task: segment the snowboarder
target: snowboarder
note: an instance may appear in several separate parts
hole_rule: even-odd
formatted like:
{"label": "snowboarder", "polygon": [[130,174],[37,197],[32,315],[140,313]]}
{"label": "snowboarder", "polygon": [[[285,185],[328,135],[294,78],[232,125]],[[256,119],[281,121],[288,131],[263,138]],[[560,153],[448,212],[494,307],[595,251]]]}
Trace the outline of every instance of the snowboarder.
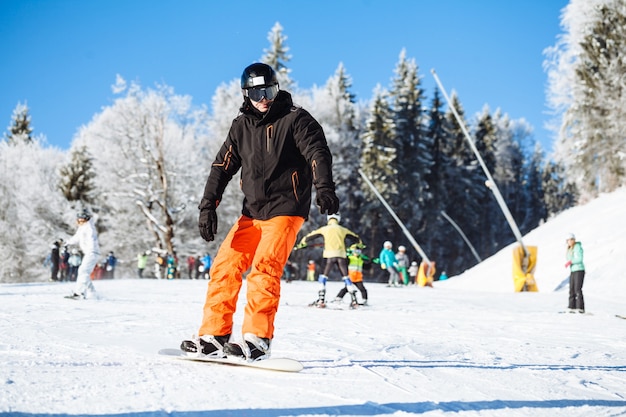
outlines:
{"label": "snowboarder", "polygon": [[585,311],[584,299],[582,290],[585,274],[585,268],[583,262],[583,250],[581,242],[577,242],[574,234],[569,234],[566,240],[567,246],[566,257],[567,261],[565,267],[570,269],[569,290],[568,311],[572,313],[584,313]]}
{"label": "snowboarder", "polygon": [[91,280],[90,276],[97,263],[100,252],[97,232],[93,223],[91,214],[86,210],[82,210],[77,215],[77,221],[78,227],[76,233],[65,243],[69,246],[74,245],[79,245],[80,249],[83,254],[83,258],[77,272],[76,284],[73,293],[67,297],[77,299],[95,295],[95,289]]}
{"label": "snowboarder", "polygon": [[332,267],[336,265],[340,272],[349,292],[353,294],[354,290],[348,274],[347,260],[346,241],[351,240],[361,243],[360,237],[355,233],[339,224],[340,218],[340,214],[331,214],[327,216],[327,225],[321,227],[312,231],[303,237],[297,247],[298,249],[306,247],[308,242],[316,239],[322,237],[324,241],[324,248],[322,256],[325,260],[325,264],[323,272],[319,274],[318,281],[320,284],[320,288],[318,292],[318,298],[312,305],[319,307],[324,307],[325,303],[326,283]]}
{"label": "snowboarder", "polygon": [[[298,232],[309,215],[312,185],[316,187],[316,202],[322,215],[337,213],[339,204],[332,175],[332,157],[321,125],[305,110],[293,104],[290,93],[280,90],[275,70],[263,63],[255,63],[245,68],[241,78],[243,101],[239,116],[233,121],[227,137],[212,164],[200,205],[199,230],[204,241],[213,241],[217,232],[217,209],[222,199],[225,188],[235,174],[241,169],[240,182],[244,196],[242,213],[223,240],[212,263],[202,322],[196,339],[182,341],[181,348],[184,352],[218,356],[234,356],[256,361],[269,357],[271,343],[274,336],[274,320],[278,307],[282,272],[296,240]],[[248,269],[246,303],[242,327],[243,341],[238,343],[229,342],[233,329],[233,319],[242,282],[242,276]]]}

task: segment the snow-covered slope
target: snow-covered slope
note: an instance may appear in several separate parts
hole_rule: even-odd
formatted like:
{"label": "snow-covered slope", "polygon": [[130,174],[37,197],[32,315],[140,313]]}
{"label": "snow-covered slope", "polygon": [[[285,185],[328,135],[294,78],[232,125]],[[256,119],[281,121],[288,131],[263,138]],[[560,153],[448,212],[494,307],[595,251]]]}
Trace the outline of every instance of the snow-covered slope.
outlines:
{"label": "snow-covered slope", "polygon": [[[583,246],[586,271],[584,292],[601,294],[622,299],[626,294],[626,279],[622,279],[626,270],[626,187],[615,192],[602,196],[586,204],[568,210],[523,237],[523,244],[538,247],[537,264],[535,276],[540,292],[554,291],[570,274],[564,267],[566,246],[565,241],[568,233],[574,233]],[[513,291],[512,270],[512,258],[513,248],[519,244],[514,243],[480,264],[448,282],[450,287],[481,291],[508,292]]]}
{"label": "snow-covered slope", "polygon": [[[317,284],[309,282],[284,283],[272,355],[292,357],[302,361],[306,369],[296,374],[179,361],[155,354],[160,348],[177,346],[181,339],[191,336],[199,326],[206,282],[182,280],[168,281],[125,279],[94,282],[102,299],[79,301],[62,298],[71,290],[71,284],[0,284],[0,415],[37,416],[93,415],[160,416],[409,416],[518,416],[557,417],[626,415],[626,320],[615,317],[615,313],[626,314],[623,206],[626,202],[626,190],[622,190],[562,214],[525,237],[525,244],[539,246],[537,277],[540,293],[512,293],[511,251],[507,248],[461,276],[435,283],[435,288],[391,288],[367,282],[372,306],[356,310],[315,309],[306,306],[316,298]],[[564,240],[567,232],[575,232],[584,244],[588,273],[584,288],[589,314],[558,314],[566,305],[567,291],[553,291],[565,277]],[[341,288],[340,282],[330,282],[330,297]],[[242,296],[234,323],[241,324]]]}

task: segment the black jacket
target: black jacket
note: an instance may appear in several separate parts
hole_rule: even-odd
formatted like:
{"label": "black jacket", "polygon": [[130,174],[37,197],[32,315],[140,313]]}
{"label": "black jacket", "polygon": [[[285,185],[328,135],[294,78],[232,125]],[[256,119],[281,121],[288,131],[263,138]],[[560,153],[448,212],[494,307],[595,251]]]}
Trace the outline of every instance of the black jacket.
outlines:
{"label": "black jacket", "polygon": [[306,110],[293,105],[291,96],[288,92],[280,91],[270,108],[264,115],[257,112],[246,102],[242,108],[242,113],[233,122],[227,137],[212,165],[199,208],[217,207],[227,184],[241,167],[241,180],[240,185],[244,194],[242,214],[255,219],[265,220],[282,215],[308,217],[311,203],[311,189],[313,184],[318,189],[327,187],[334,190],[334,183],[332,177],[332,159],[322,127]]}

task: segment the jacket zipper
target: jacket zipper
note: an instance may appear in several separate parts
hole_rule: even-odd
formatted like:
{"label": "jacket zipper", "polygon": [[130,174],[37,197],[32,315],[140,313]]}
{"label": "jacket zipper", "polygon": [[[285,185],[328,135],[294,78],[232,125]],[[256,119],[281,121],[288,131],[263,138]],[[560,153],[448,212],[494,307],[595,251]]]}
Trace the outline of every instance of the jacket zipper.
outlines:
{"label": "jacket zipper", "polygon": [[273,125],[268,125],[266,129],[266,146],[268,154],[270,151],[271,153],[271,141],[273,137]]}

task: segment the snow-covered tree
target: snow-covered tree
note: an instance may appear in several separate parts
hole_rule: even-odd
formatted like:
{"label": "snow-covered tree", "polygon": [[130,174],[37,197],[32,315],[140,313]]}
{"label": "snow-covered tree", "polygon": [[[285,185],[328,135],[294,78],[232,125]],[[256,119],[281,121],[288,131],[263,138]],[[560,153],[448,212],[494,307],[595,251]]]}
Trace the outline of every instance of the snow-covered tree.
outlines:
{"label": "snow-covered tree", "polygon": [[31,126],[31,118],[27,104],[18,103],[12,114],[11,124],[8,128],[9,133],[4,135],[6,140],[11,144],[24,143],[32,143],[33,139],[32,135],[33,129]]}
{"label": "snow-covered tree", "polygon": [[[493,116],[496,140],[494,144],[494,156],[496,164],[494,169],[491,173],[518,228],[525,218],[525,198],[523,190],[525,156],[522,149],[525,138],[520,130],[507,114],[503,114],[501,110],[497,109]],[[511,237],[511,232],[507,229],[508,223],[502,214],[495,217],[501,223],[497,228],[503,231],[496,239],[498,243],[508,241]]]}
{"label": "snow-covered tree", "polygon": [[93,169],[92,158],[84,145],[71,151],[71,160],[66,165],[62,166],[59,173],[60,179],[59,187],[66,199],[70,202],[77,202],[79,206],[84,206],[95,203],[95,190],[94,179],[96,174]]}
{"label": "snow-covered tree", "polygon": [[208,140],[207,115],[205,108],[192,108],[191,97],[175,95],[172,88],[163,85],[153,89],[142,90],[138,84],[132,83],[127,89],[126,94],[94,117],[90,124],[82,128],[73,144],[73,150],[85,146],[93,158],[93,167],[97,174],[94,181],[100,202],[101,243],[105,250],[114,250],[132,259],[135,254],[150,248],[167,253],[197,253],[203,246],[197,231],[197,208],[212,158],[206,154]]}
{"label": "snow-covered tree", "polygon": [[567,209],[575,206],[579,198],[579,193],[576,186],[573,182],[567,180],[564,167],[557,162],[549,161],[543,169],[542,182],[542,186],[544,193],[544,202],[548,218],[552,217],[561,212]]}
{"label": "snow-covered tree", "polygon": [[0,144],[0,218],[0,251],[3,255],[3,260],[0,264],[0,282],[30,282],[50,278],[50,271],[44,267],[44,261],[50,250],[50,244],[59,239],[65,239],[75,231],[72,229],[74,216],[57,187],[56,178],[59,162],[63,160],[62,151],[51,148],[43,148],[38,141],[15,141],[10,143],[3,140]]}
{"label": "snow-covered tree", "polygon": [[[446,198],[444,211],[458,226],[473,246],[478,246],[482,232],[481,225],[482,202],[488,192],[484,186],[485,177],[471,148],[467,141],[461,125],[449,107],[445,114],[444,126],[446,130],[447,143],[442,147],[453,163],[452,171],[446,181]],[[437,260],[440,267],[452,274],[460,272],[477,263],[474,256],[461,237],[457,236],[448,242],[449,256]],[[463,107],[456,92],[452,91],[450,99],[451,103],[460,117],[461,123],[469,130]]]}
{"label": "snow-covered tree", "polygon": [[358,110],[351,92],[352,82],[351,78],[346,72],[344,66],[340,63],[334,75],[329,78],[323,88],[312,88],[312,104],[310,111],[322,126],[333,157],[333,172],[337,195],[340,200],[340,210],[342,217],[342,223],[349,228],[354,228],[357,224],[356,211],[359,205],[360,177],[355,174],[359,166],[360,148]]}
{"label": "snow-covered tree", "polygon": [[289,55],[289,48],[286,44],[287,36],[283,35],[283,28],[279,22],[276,22],[269,33],[267,38],[270,44],[269,48],[264,50],[264,54],[260,61],[267,64],[269,64],[276,72],[280,87],[284,90],[289,90],[293,87],[293,82],[290,77],[291,70],[287,64],[291,59],[291,55]]}
{"label": "snow-covered tree", "polygon": [[545,193],[543,187],[543,169],[545,157],[541,146],[537,141],[533,152],[525,168],[525,172],[523,184],[525,201],[525,215],[520,225],[520,229],[522,233],[526,233],[534,229],[547,219],[547,210],[545,204]]}
{"label": "snow-covered tree", "polygon": [[[361,169],[385,199],[389,199],[398,193],[398,184],[396,180],[397,172],[394,168],[398,152],[394,146],[394,124],[387,91],[378,84],[374,91],[374,96],[369,113],[361,138],[362,142],[360,162]],[[382,246],[381,242],[387,240],[393,235],[396,225],[367,184],[362,180],[361,187],[364,191],[365,200],[361,208],[361,226],[364,231],[361,237],[370,244],[370,256],[375,254],[373,247],[378,248]]]}
{"label": "snow-covered tree", "polygon": [[547,50],[546,65],[549,77],[548,100],[560,121],[555,122],[559,128],[555,159],[565,167],[566,175],[571,177],[581,191],[583,199],[591,198],[599,192],[611,191],[624,184],[626,176],[626,149],[624,145],[626,137],[626,90],[623,79],[626,74],[626,63],[623,59],[623,52],[626,48],[626,3],[621,0],[572,0],[563,11],[561,24],[565,32],[554,47]]}
{"label": "snow-covered tree", "polygon": [[390,95],[392,102],[392,116],[394,120],[394,145],[398,156],[393,162],[397,175],[395,179],[397,181],[398,193],[391,198],[389,202],[405,225],[415,236],[419,232],[425,232],[424,212],[431,199],[429,188],[426,178],[430,172],[432,164],[432,138],[424,134],[422,101],[423,97],[423,91],[418,73],[418,67],[414,59],[407,59],[406,50],[402,49],[395,70]]}
{"label": "snow-covered tree", "polygon": [[441,212],[445,210],[450,198],[450,190],[458,180],[456,176],[456,164],[449,153],[451,137],[447,128],[440,93],[436,89],[428,114],[425,136],[429,138],[431,146],[427,153],[432,156],[432,165],[429,173],[425,176],[425,180],[428,185],[431,198],[423,208],[424,215],[423,222],[423,228],[425,232],[420,233],[418,241],[430,259],[436,262],[450,273],[455,271],[452,264],[461,254],[463,242],[458,240],[454,228],[450,226]]}

